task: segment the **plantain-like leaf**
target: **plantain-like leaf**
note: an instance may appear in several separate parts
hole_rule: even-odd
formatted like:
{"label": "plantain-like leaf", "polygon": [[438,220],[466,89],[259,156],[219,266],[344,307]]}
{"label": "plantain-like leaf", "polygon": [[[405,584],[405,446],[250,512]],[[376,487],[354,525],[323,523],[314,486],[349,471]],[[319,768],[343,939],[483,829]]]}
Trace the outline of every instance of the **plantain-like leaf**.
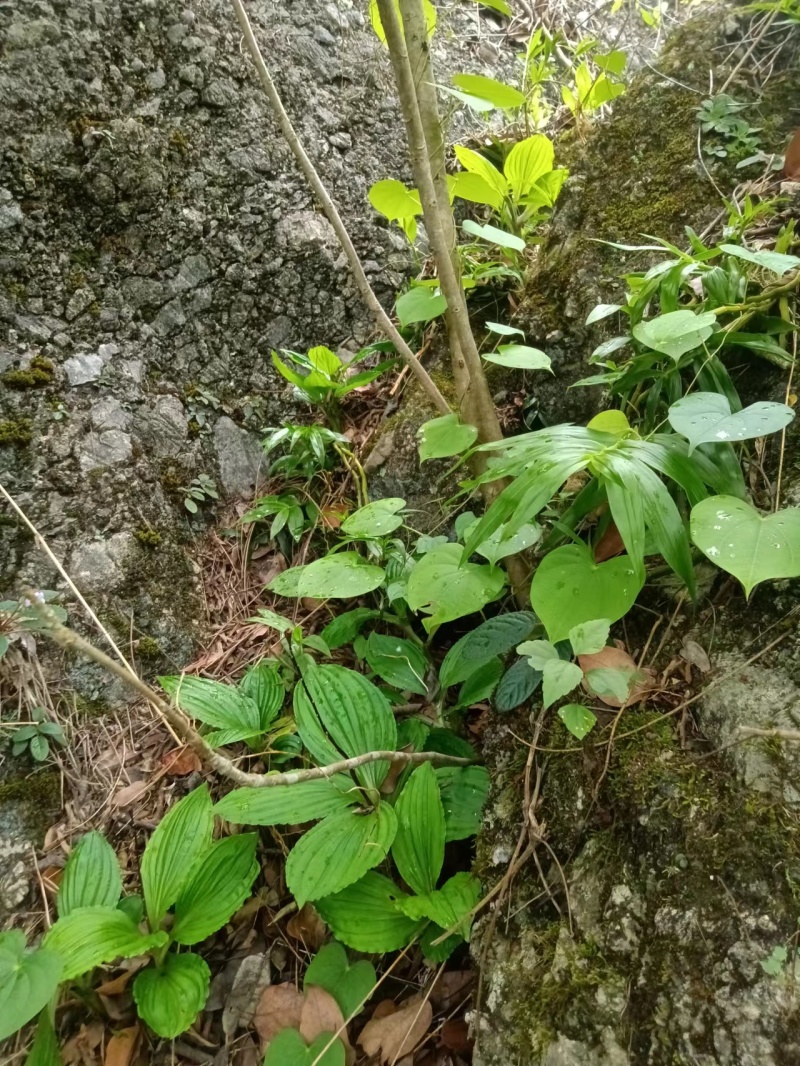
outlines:
{"label": "plantain-like leaf", "polygon": [[262,825],[293,825],[324,818],[359,802],[363,795],[355,786],[352,778],[344,774],[339,774],[332,777],[299,782],[292,785],[268,787],[246,787],[234,790],[217,802],[213,809],[216,815],[234,824]]}
{"label": "plantain-like leaf", "polygon": [[18,1030],[45,1007],[55,993],[62,975],[63,962],[58,953],[44,946],[34,951],[26,951],[25,935],[19,929],[0,933],[0,1040],[4,1040]]}
{"label": "plantain-like leaf", "polygon": [[[321,724],[337,748],[349,758],[374,751],[396,749],[396,724],[388,700],[368,679],[352,670],[334,665],[317,666],[312,663],[303,671],[303,682]],[[378,762],[359,767],[356,771],[357,779],[367,788],[378,789],[389,770],[389,762]],[[298,723],[299,734],[305,739]]]}
{"label": "plantain-like leaf", "polygon": [[42,943],[44,948],[58,955],[63,961],[62,980],[70,980],[114,959],[134,957],[163,946],[168,940],[167,934],[160,931],[148,934],[142,933],[126,914],[117,909],[99,906],[79,909],[57,920],[45,936]]}
{"label": "plantain-like leaf", "polygon": [[407,639],[384,635],[372,632],[367,640],[365,655],[370,668],[385,682],[395,688],[424,696],[428,693],[425,679],[430,663],[419,644]]}
{"label": "plantain-like leaf", "polygon": [[94,906],[115,907],[120,899],[122,889],[119,865],[115,852],[103,835],[98,832],[90,832],[83,836],[70,853],[60,883],[56,902],[59,915],[63,917],[81,907]]}
{"label": "plantain-like leaf", "polygon": [[40,1012],[38,1020],[33,1044],[25,1062],[25,1066],[62,1066],[62,1059],[60,1054],[58,1041],[55,1034],[54,1021],[51,1012],[51,1006],[47,1006]]}
{"label": "plantain-like leaf", "polygon": [[454,875],[439,889],[400,901],[397,906],[409,917],[413,919],[426,918],[434,922],[443,929],[453,929],[457,927],[457,931],[462,938],[468,940],[473,917],[472,912],[480,896],[480,883],[477,878],[466,872],[461,872]]}
{"label": "plantain-like leaf", "polygon": [[183,711],[204,724],[225,732],[229,744],[235,739],[245,739],[263,732],[261,715],[257,703],[242,691],[230,685],[208,679],[188,676],[163,676],[158,678],[161,685]]}
{"label": "plantain-like leaf", "polygon": [[343,753],[335,747],[325,732],[313,703],[303,683],[297,683],[294,688],[293,699],[294,716],[298,734],[313,759],[321,766],[328,765],[341,761],[344,757]]}
{"label": "plantain-like leaf", "polygon": [[366,622],[371,619],[379,616],[380,612],[374,609],[366,608],[356,608],[333,618],[323,629],[321,636],[330,650],[334,650],[353,641],[358,635]]}
{"label": "plantain-like leaf", "polygon": [[239,683],[239,691],[257,706],[259,714],[259,724],[262,732],[266,731],[277,715],[284,702],[285,693],[276,665],[263,662],[250,668]]}
{"label": "plantain-like leaf", "polygon": [[372,953],[394,951],[406,946],[420,931],[422,924],[405,916],[397,905],[410,897],[399,889],[390,879],[374,871],[370,871],[358,881],[341,891],[318,901],[314,906],[338,940],[355,950]]}
{"label": "plantain-like leaf", "polygon": [[160,967],[149,967],[138,973],[133,983],[133,994],[140,1018],[159,1036],[166,1039],[171,1039],[186,1031],[194,1022],[207,1001],[210,982],[210,971],[204,960],[198,955],[191,953],[179,954],[169,953]]}
{"label": "plantain-like leaf", "polygon": [[392,844],[397,828],[397,821],[394,810],[386,803],[381,803],[376,810],[366,813],[348,810],[327,817],[304,834],[289,854],[285,869],[286,883],[301,908],[309,900],[314,901],[338,892],[350,885],[383,860]]}
{"label": "plantain-like leaf", "polygon": [[260,868],[255,857],[257,834],[251,833],[223,838],[213,843],[197,860],[174,906],[175,920],[172,930],[172,938],[180,944],[189,945],[198,943],[222,927],[238,909],[249,895]]}
{"label": "plantain-like leaf", "polygon": [[183,798],[164,816],[148,842],[141,863],[141,879],[147,914],[151,928],[157,928],[167,911],[177,899],[195,861],[207,848],[211,840],[213,825],[212,805],[207,786],[202,785]]}
{"label": "plantain-like leaf", "polygon": [[438,767],[435,772],[440,789],[445,816],[446,833],[445,838],[447,842],[464,839],[476,835],[480,827],[481,813],[488,797],[490,782],[488,772],[484,766],[467,766],[463,767]]}
{"label": "plantain-like leaf", "polygon": [[423,763],[411,773],[396,802],[397,830],[392,847],[392,856],[402,878],[416,893],[427,893],[434,889],[443,865],[446,827],[444,810],[434,769],[430,763]]}

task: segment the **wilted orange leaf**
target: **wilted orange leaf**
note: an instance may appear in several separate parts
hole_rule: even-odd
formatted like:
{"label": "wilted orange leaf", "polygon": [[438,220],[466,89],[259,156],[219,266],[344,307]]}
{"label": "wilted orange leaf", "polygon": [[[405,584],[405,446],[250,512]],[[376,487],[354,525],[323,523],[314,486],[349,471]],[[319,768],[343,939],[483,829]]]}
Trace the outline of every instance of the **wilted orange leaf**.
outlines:
{"label": "wilted orange leaf", "polygon": [[104,1066],[130,1066],[138,1044],[140,1033],[138,1026],[117,1031],[107,1043],[104,1061]]}
{"label": "wilted orange leaf", "polygon": [[187,746],[166,753],[161,760],[162,767],[169,776],[183,776],[200,770],[202,766],[199,755]]}
{"label": "wilted orange leaf", "polygon": [[411,1053],[418,1043],[425,1037],[432,1022],[432,1008],[428,1000],[422,1003],[413,1001],[391,1015],[378,1019],[373,1018],[366,1024],[357,1041],[368,1056],[379,1056],[379,1061],[386,1066]]}

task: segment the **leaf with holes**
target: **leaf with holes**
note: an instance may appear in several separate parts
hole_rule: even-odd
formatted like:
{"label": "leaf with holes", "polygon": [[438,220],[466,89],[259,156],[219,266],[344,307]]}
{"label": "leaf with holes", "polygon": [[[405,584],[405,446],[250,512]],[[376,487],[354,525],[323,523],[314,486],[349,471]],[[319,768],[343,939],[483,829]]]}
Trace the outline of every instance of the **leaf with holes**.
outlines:
{"label": "leaf with holes", "polygon": [[691,511],[691,535],[694,543],[712,563],[738,579],[744,587],[747,599],[755,586],[765,581],[800,577],[800,508],[787,508],[770,515],[762,515],[748,503],[731,496],[714,496],[701,501]]}
{"label": "leaf with holes", "polygon": [[380,953],[398,950],[406,946],[420,930],[420,923],[407,918],[398,908],[397,903],[408,898],[390,879],[372,870],[359,880],[342,891],[317,901],[316,908],[337,939],[357,951]]}
{"label": "leaf with holes", "polygon": [[732,414],[728,398],[718,393],[701,392],[688,395],[677,401],[669,407],[668,418],[673,429],[689,441],[689,455],[700,445],[706,443],[733,442],[765,436],[782,429],[795,418],[794,411],[786,404],[771,402],[758,402]]}
{"label": "leaf with holes", "polygon": [[177,954],[169,953],[160,967],[150,967],[139,972],[133,981],[133,994],[139,1015],[156,1034],[166,1039],[177,1037],[191,1026],[205,1005],[208,996],[210,981],[210,971],[204,960],[194,953]]}
{"label": "leaf with holes", "polygon": [[478,431],[474,426],[462,423],[458,415],[452,413],[425,422],[418,428],[419,452],[421,462],[431,459],[445,458],[460,454],[472,446],[477,439]]}
{"label": "leaf with holes", "polygon": [[119,864],[114,850],[102,834],[98,832],[91,832],[84,835],[70,853],[59,886],[57,898],[58,913],[62,917],[81,907],[94,906],[116,907],[122,892]]}

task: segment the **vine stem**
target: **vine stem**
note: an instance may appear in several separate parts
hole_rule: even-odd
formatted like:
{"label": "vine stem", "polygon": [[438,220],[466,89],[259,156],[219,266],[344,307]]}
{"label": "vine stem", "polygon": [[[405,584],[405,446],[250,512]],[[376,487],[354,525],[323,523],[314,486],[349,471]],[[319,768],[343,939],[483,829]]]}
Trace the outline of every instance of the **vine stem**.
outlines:
{"label": "vine stem", "polygon": [[389,336],[398,352],[435,408],[442,414],[451,414],[450,405],[401,335],[382,306],[370,284],[352,240],[337,208],[313,163],[304,148],[294,128],[263,58],[242,0],[231,0],[249,52],[270,105],[284,138],[336,235],[347,259],[360,293],[381,329]]}
{"label": "vine stem", "polygon": [[48,635],[63,648],[80,652],[119,678],[151,703],[169,724],[181,740],[195,752],[209,769],[240,786],[263,788],[288,786],[307,781],[328,778],[339,773],[344,773],[364,765],[382,761],[415,765],[434,762],[444,765],[465,766],[477,763],[476,759],[451,756],[435,752],[411,752],[383,750],[366,753],[325,766],[271,774],[248,773],[237,768],[232,761],[215,751],[194,728],[184,714],[174,705],[164,700],[153,690],[128,666],[120,664],[60,622],[46,605],[38,603],[34,590],[26,590],[26,594],[45,624]]}

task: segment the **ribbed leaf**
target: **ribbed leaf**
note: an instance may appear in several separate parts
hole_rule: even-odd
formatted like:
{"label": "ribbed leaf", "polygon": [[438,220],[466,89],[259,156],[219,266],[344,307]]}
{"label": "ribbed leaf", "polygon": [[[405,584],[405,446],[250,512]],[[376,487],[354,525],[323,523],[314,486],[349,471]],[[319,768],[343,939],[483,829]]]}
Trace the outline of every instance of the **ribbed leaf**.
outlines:
{"label": "ribbed leaf", "polygon": [[151,928],[156,928],[177,898],[195,861],[207,848],[211,840],[213,825],[212,806],[207,787],[203,784],[181,800],[164,816],[147,844],[141,863],[141,878],[147,913]]}
{"label": "ribbed leaf", "polygon": [[177,1037],[191,1026],[205,1005],[208,995],[210,980],[210,971],[204,960],[193,953],[178,954],[168,953],[161,968],[149,967],[138,974],[133,983],[133,995],[137,1005],[139,1015],[158,1036],[168,1039]]}
{"label": "ribbed leaf", "polygon": [[691,554],[688,532],[675,503],[664,484],[652,470],[642,464],[637,464],[634,473],[635,483],[641,495],[645,520],[658,550],[673,570],[683,579],[691,596],[696,594],[695,577]]}
{"label": "ribbed leaf", "polygon": [[35,951],[26,952],[25,935],[19,929],[0,934],[0,1041],[18,1030],[43,1009],[55,993],[62,975],[63,962],[58,953],[48,948],[43,947]]}
{"label": "ribbed leaf", "polygon": [[413,771],[396,802],[397,830],[392,847],[392,856],[403,879],[416,893],[427,893],[434,889],[443,865],[445,838],[445,817],[435,771],[430,763],[424,763]]}
{"label": "ribbed leaf", "polygon": [[424,652],[418,644],[407,639],[383,635],[372,632],[367,640],[365,656],[369,667],[386,683],[402,691],[408,691],[423,696],[427,694],[427,687],[425,677],[429,666],[429,662]]}
{"label": "ribbed leaf", "polygon": [[213,807],[215,815],[235,824],[260,825],[293,825],[319,819],[340,811],[361,800],[362,795],[348,775],[340,774],[330,778],[298,782],[292,785],[267,788],[249,787],[237,789],[229,793]]}
{"label": "ribbed leaf", "polygon": [[353,641],[358,636],[366,621],[379,616],[380,612],[369,608],[355,608],[332,619],[324,628],[321,635],[328,648],[333,650]]}
{"label": "ribbed leaf", "polygon": [[100,965],[121,957],[125,958],[137,956],[164,945],[169,939],[164,931],[144,935],[121,910],[104,907],[92,907],[77,910],[66,916],[58,919],[45,936],[42,943],[44,947],[60,956],[64,964],[61,980],[69,980],[77,977]]}
{"label": "ribbed leaf", "polygon": [[522,611],[506,613],[485,621],[459,639],[450,649],[442,662],[439,678],[443,689],[464,681],[482,666],[497,656],[504,655],[529,636],[536,622],[536,617],[532,612]]}
{"label": "ribbed leaf", "polygon": [[341,761],[345,755],[336,748],[325,732],[313,703],[303,683],[296,683],[293,694],[293,710],[298,734],[309,753],[317,764],[321,766],[329,765]]}
{"label": "ribbed leaf", "polygon": [[488,772],[484,766],[467,766],[465,767],[439,767],[435,772],[440,789],[445,816],[446,833],[445,838],[447,842],[464,839],[476,835],[480,827],[481,813],[488,797],[490,782]]}
{"label": "ribbed leaf", "polygon": [[403,900],[397,905],[407,916],[413,919],[426,918],[434,922],[443,929],[450,929],[458,925],[458,932],[464,939],[468,939],[473,916],[471,913],[479,898],[481,888],[479,880],[467,872],[461,872],[450,878],[439,890]]}
{"label": "ribbed leaf", "polygon": [[233,686],[203,678],[184,676],[161,676],[158,681],[182,710],[202,723],[220,730],[240,730],[243,738],[263,732],[259,710],[255,702],[241,691]]}
{"label": "ribbed leaf", "polygon": [[25,1066],[62,1066],[62,1060],[54,1029],[54,1023],[51,1014],[51,1007],[47,1006],[40,1012],[33,1044],[25,1062]]}
{"label": "ribbed leaf", "polygon": [[240,693],[252,701],[258,709],[261,732],[265,731],[276,717],[284,701],[285,690],[280,680],[277,666],[273,664],[259,663],[247,671],[239,685]]}
{"label": "ribbed leaf", "polygon": [[94,906],[115,907],[121,895],[122,887],[118,861],[114,850],[102,834],[98,832],[91,832],[84,835],[72,850],[64,869],[57,896],[57,911],[62,917],[81,907]]}
{"label": "ribbed leaf", "polygon": [[356,951],[379,953],[397,950],[408,944],[420,930],[421,923],[407,918],[398,908],[397,903],[409,898],[387,877],[372,871],[339,893],[320,899],[315,906],[323,919],[338,939]]}
{"label": "ribbed leaf", "polygon": [[255,858],[257,833],[225,837],[213,843],[197,860],[174,906],[175,920],[172,930],[172,938],[180,944],[189,945],[198,943],[222,927],[249,896],[252,885],[259,872],[259,866]]}
{"label": "ribbed leaf", "polygon": [[[378,750],[396,750],[396,725],[388,700],[369,680],[354,671],[335,665],[316,666],[311,664],[303,673],[303,681],[322,725],[333,742],[348,758]],[[355,774],[365,787],[378,789],[389,770],[389,762],[380,762],[360,767]]]}
{"label": "ribbed leaf", "polygon": [[631,492],[632,476],[631,469],[633,465],[630,460],[620,457],[615,461],[610,475],[604,479],[608,502],[611,513],[632,564],[636,567],[640,578],[644,583],[645,531],[644,513],[641,496],[638,492]]}
{"label": "ribbed leaf", "polygon": [[397,821],[393,809],[386,803],[381,803],[377,810],[367,813],[348,810],[330,816],[317,824],[302,836],[289,855],[285,868],[286,881],[300,908],[305,903],[336,893],[356,881],[372,868],[380,863],[389,851],[397,829]]}

